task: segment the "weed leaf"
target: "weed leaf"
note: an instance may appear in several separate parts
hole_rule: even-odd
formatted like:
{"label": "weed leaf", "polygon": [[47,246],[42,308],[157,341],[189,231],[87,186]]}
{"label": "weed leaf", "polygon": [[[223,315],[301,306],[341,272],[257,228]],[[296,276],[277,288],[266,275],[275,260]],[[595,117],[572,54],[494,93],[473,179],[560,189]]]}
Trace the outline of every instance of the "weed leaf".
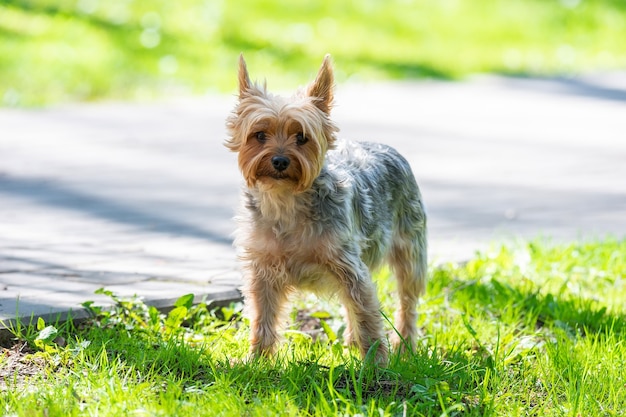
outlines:
{"label": "weed leaf", "polygon": [[330,326],[325,320],[320,320],[320,324],[322,327],[324,331],[327,336],[330,343],[334,343],[337,339],[337,335],[336,334]]}
{"label": "weed leaf", "polygon": [[189,309],[193,306],[194,294],[190,293],[182,296],[179,298],[177,300],[174,304],[177,307],[186,307],[184,308]]}
{"label": "weed leaf", "polygon": [[182,324],[184,320],[187,315],[188,309],[184,306],[179,306],[171,310],[168,315],[165,322],[165,326],[167,330],[172,331],[178,329]]}
{"label": "weed leaf", "polygon": [[[49,343],[53,341],[56,337],[58,333],[58,330],[53,326],[48,326],[44,328],[38,333],[38,334],[35,340],[39,340],[44,342],[45,343]],[[39,322],[38,320],[38,324],[39,326]]]}

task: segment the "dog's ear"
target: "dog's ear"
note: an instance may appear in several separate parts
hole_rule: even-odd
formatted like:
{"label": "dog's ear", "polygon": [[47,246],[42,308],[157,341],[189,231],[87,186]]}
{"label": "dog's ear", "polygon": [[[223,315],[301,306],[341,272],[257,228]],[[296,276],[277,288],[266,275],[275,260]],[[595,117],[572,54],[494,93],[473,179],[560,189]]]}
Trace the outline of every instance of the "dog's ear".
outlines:
{"label": "dog's ear", "polygon": [[334,78],[330,54],[327,54],[324,59],[321,67],[314,81],[309,86],[307,90],[307,95],[314,98],[314,102],[317,107],[325,113],[329,114],[332,107],[334,95],[333,91],[334,89]]}
{"label": "dog's ear", "polygon": [[245,60],[244,61],[243,53],[241,53],[239,59],[239,70],[238,74],[239,86],[239,99],[243,98],[245,95],[249,94],[252,86],[249,76]]}

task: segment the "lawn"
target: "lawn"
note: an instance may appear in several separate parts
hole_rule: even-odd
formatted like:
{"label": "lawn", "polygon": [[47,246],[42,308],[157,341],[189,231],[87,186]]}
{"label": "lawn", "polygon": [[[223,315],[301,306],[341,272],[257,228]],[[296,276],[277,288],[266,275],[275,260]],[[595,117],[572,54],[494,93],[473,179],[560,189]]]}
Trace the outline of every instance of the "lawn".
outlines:
{"label": "lawn", "polygon": [[36,106],[62,102],[104,99],[148,100],[158,97],[234,91],[237,55],[244,52],[255,74],[265,74],[275,88],[290,88],[311,78],[326,52],[335,57],[338,81],[419,78],[457,79],[474,73],[491,72],[530,75],[573,74],[583,71],[626,68],[626,3],[622,0],[375,0],[354,1],[308,0],[294,2],[260,1],[188,0],[103,1],[93,0],[3,0],[0,4],[0,106]]}
{"label": "lawn", "polygon": [[[626,239],[554,245],[546,240],[491,249],[466,263],[433,267],[427,293],[419,307],[422,336],[415,351],[403,356],[394,355],[386,369],[358,360],[356,353],[341,344],[342,323],[335,302],[298,301],[292,315],[299,323],[284,332],[286,340],[277,356],[269,360],[246,360],[248,327],[238,305],[211,311],[202,304],[193,304],[191,296],[181,297],[176,308],[165,315],[137,300],[120,300],[112,293],[118,308],[104,312],[88,302],[95,319],[80,325],[40,322],[14,329],[15,336],[0,354],[0,410],[7,415],[179,416],[336,415],[385,416],[618,416],[626,414],[626,257]],[[384,314],[391,316],[394,304],[387,272],[377,275]]]}

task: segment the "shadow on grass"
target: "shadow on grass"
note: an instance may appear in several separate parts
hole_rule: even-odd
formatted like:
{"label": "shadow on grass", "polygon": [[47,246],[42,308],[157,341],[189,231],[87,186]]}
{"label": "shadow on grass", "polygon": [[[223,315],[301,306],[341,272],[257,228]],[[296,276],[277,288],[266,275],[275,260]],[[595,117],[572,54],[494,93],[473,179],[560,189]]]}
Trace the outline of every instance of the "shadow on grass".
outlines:
{"label": "shadow on grass", "polygon": [[391,77],[396,79],[429,78],[443,80],[455,80],[456,78],[450,73],[441,70],[434,67],[413,62],[405,61],[375,60],[377,59],[362,57],[344,57],[342,59],[359,64],[359,66],[372,68],[385,73]]}
{"label": "shadow on grass", "polygon": [[50,4],[35,4],[31,2],[20,0],[4,0],[2,5],[12,7],[26,13],[43,14],[50,16],[57,16],[84,21],[86,23],[111,31],[129,30],[140,29],[139,27],[131,27],[125,24],[124,25],[118,24],[112,22],[98,17],[88,13],[81,13],[74,9],[69,9]]}
{"label": "shadow on grass", "polygon": [[84,337],[92,342],[89,349],[94,356],[105,349],[110,362],[120,363],[149,379],[176,381],[184,391],[205,392],[225,389],[245,404],[262,404],[278,396],[290,399],[290,406],[316,414],[333,415],[349,410],[363,410],[367,408],[392,410],[394,415],[404,410],[410,415],[441,415],[445,410],[442,406],[454,405],[469,415],[483,416],[491,407],[481,390],[481,382],[489,369],[493,369],[493,361],[485,355],[468,355],[468,345],[461,343],[457,346],[444,349],[422,346],[414,352],[402,355],[392,354],[389,367],[383,368],[365,364],[355,357],[345,353],[329,361],[328,352],[343,352],[343,346],[303,340],[297,345],[283,346],[276,357],[242,360],[240,341],[229,353],[229,344],[225,343],[220,330],[209,336],[206,343],[199,345],[188,342],[184,337],[164,337],[159,333],[144,332],[136,329],[127,330],[122,325],[112,328],[89,328]]}
{"label": "shadow on grass", "polygon": [[[384,73],[393,78],[431,78],[445,80],[454,80],[455,78],[452,74],[431,66],[425,65],[410,61],[400,61],[384,60],[370,56],[335,53],[333,58],[344,62],[346,68],[373,69]],[[294,67],[313,68],[321,62],[321,56],[312,58],[305,50],[297,46],[290,49],[278,48],[270,43],[243,37],[229,30],[222,32],[222,40],[232,51],[247,51],[269,55],[286,67]]]}

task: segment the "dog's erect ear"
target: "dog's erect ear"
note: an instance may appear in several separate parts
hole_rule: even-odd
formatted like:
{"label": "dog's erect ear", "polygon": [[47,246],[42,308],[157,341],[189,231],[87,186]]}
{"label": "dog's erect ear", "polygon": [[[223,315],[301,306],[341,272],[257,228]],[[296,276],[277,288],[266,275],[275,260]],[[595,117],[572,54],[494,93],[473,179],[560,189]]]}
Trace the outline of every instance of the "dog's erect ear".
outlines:
{"label": "dog's erect ear", "polygon": [[319,109],[328,114],[329,114],[332,107],[333,99],[334,79],[331,58],[329,54],[327,54],[324,59],[321,67],[314,81],[309,86],[307,90],[308,96],[315,98],[315,104]]}
{"label": "dog's erect ear", "polygon": [[249,93],[252,85],[249,77],[247,67],[242,53],[241,52],[239,60],[239,71],[238,75],[239,85],[239,97],[242,98]]}

